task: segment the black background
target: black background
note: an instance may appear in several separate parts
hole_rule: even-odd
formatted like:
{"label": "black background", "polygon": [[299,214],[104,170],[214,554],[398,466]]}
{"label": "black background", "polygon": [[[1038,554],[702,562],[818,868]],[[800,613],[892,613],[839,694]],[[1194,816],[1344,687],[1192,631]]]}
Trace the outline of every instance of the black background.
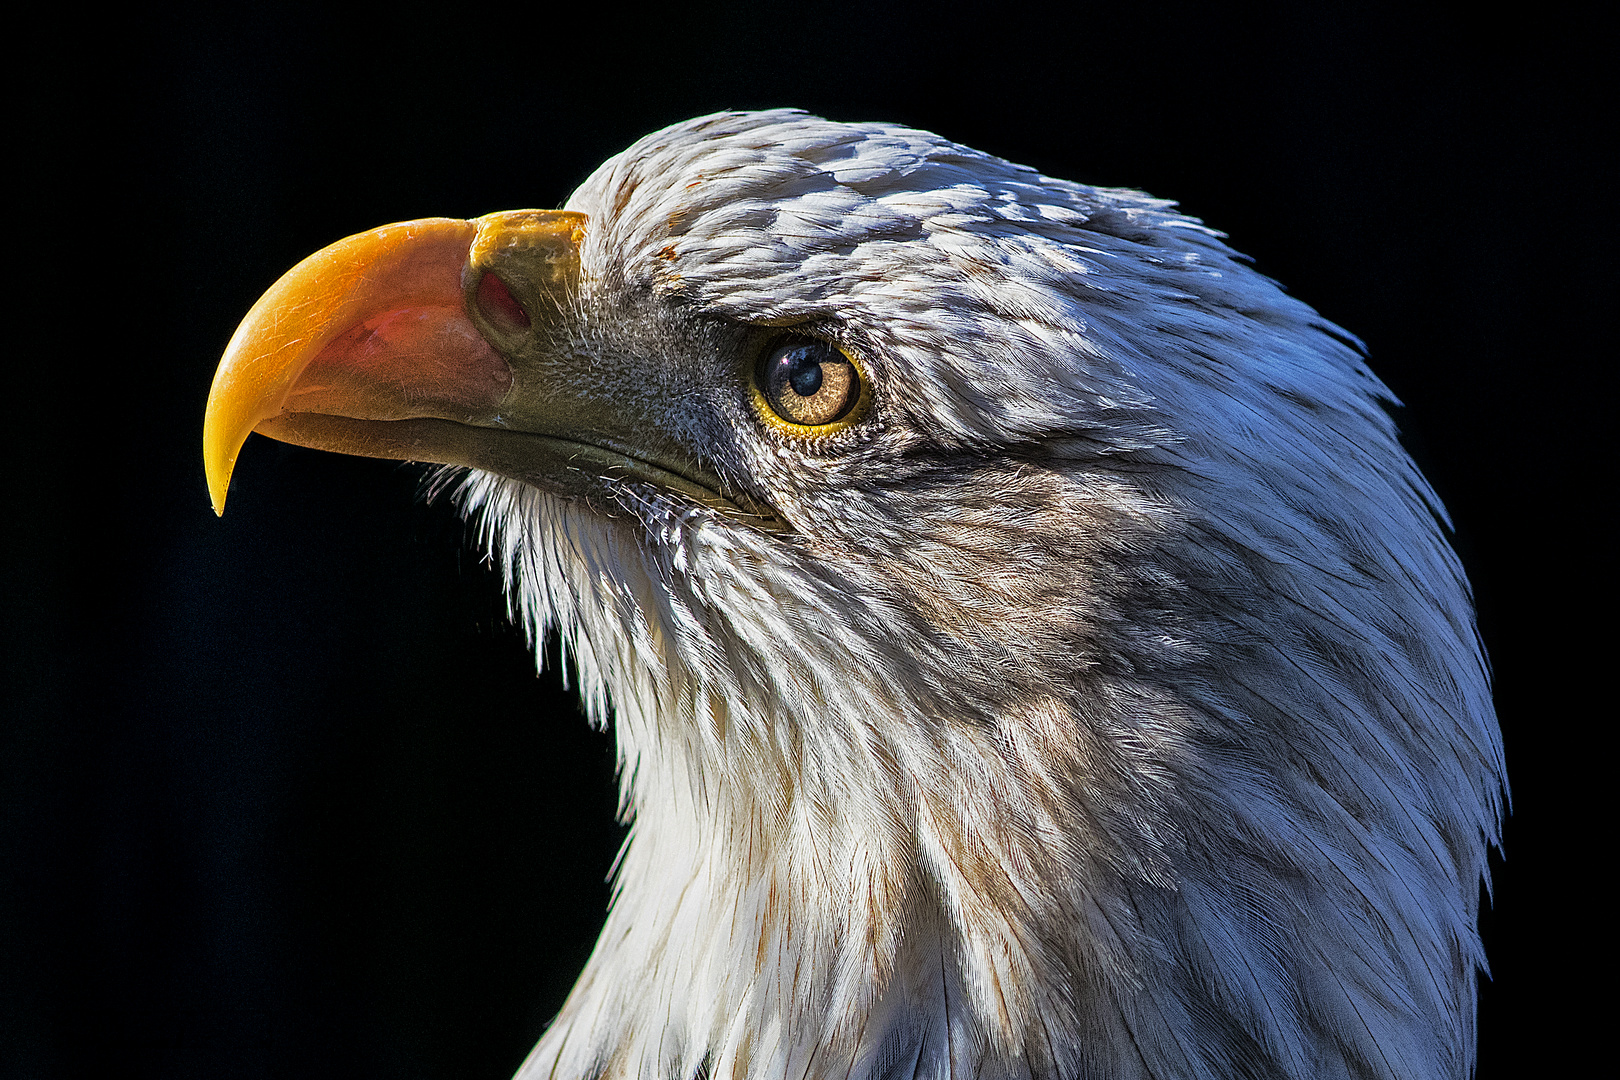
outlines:
{"label": "black background", "polygon": [[0,734],[0,1076],[508,1077],[586,959],[608,897],[604,877],[618,844],[610,735],[589,731],[556,669],[541,675],[450,508],[422,502],[419,468],[316,454],[255,437],[245,448],[224,519],[209,512],[198,447],[211,370],[238,319],[282,270],[333,239],[392,220],[557,204],[603,159],[653,128],[719,108],[797,105],[836,119],[903,121],[1072,180],[1147,188],[1226,231],[1259,267],[1368,343],[1374,367],[1402,400],[1408,441],[1453,513],[1494,665],[1515,804],[1486,933],[1495,978],[1482,991],[1480,1077],[1564,1073],[1588,1021],[1575,1003],[1597,994],[1576,972],[1608,964],[1596,798],[1611,701],[1591,696],[1609,599],[1599,442],[1613,417],[1598,371],[1612,365],[1613,238],[1597,150],[1614,139],[1609,90],[1586,78],[1609,54],[1598,33],[1548,6],[1466,24],[1401,8],[1309,13],[1290,5],[1230,11],[1185,6],[860,8],[682,4],[645,13],[398,4],[361,13],[282,4],[233,15],[49,13],[50,30],[8,45],[23,196],[14,202],[6,444],[4,718]]}

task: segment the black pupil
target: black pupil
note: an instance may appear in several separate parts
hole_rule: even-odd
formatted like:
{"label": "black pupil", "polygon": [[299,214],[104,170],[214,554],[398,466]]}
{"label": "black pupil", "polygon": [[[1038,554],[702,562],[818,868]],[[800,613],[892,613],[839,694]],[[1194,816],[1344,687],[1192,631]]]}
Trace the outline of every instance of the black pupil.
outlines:
{"label": "black pupil", "polygon": [[787,365],[787,378],[795,393],[802,397],[809,397],[815,394],[822,384],[823,378],[821,361],[814,356],[810,348],[795,350],[787,356],[783,358]]}

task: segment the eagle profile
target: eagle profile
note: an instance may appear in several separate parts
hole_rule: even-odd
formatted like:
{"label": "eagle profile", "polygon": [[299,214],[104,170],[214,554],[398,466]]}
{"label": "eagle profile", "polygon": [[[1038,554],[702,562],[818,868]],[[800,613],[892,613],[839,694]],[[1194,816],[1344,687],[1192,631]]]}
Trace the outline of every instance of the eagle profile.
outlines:
{"label": "eagle profile", "polygon": [[1502,808],[1503,759],[1467,588],[1435,496],[1398,443],[1383,389],[1350,336],[1252,270],[1207,227],[1138,192],[1065,183],[917,130],[774,111],[706,116],[651,135],[600,167],[561,209],[410,222],[345,239],[294,268],[254,308],[231,342],[210,397],[204,448],[216,509],[249,431],[323,449],[457,466],[445,477],[505,572],[512,610],[538,643],[559,632],[592,718],[616,728],[624,815],[632,822],[606,927],[576,987],[519,1074],[523,1078],[828,1078],[1466,1078],[1473,1068],[1478,891]]}

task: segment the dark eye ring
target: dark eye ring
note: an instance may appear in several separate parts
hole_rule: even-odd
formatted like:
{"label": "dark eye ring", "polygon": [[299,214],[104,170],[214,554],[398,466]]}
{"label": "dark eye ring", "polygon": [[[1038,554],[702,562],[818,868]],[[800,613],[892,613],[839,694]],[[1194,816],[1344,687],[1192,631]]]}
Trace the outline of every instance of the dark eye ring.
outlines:
{"label": "dark eye ring", "polygon": [[797,338],[778,344],[764,355],[756,373],[756,385],[765,404],[775,417],[792,426],[817,427],[834,423],[848,416],[863,396],[860,373],[849,358],[832,345],[820,340]]}

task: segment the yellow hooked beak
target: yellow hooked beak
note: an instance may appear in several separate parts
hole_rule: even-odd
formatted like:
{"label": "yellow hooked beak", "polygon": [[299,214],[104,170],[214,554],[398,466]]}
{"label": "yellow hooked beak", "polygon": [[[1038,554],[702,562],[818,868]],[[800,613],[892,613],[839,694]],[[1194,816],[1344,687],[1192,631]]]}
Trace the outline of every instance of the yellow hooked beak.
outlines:
{"label": "yellow hooked beak", "polygon": [[366,456],[488,466],[471,433],[495,422],[515,383],[512,364],[489,340],[530,332],[535,316],[550,317],[577,283],[579,248],[586,222],[584,215],[559,211],[514,211],[471,220],[429,219],[390,225],[344,239],[303,260],[261,296],[232,337],[213,381],[204,426],[204,460],[213,507],[222,513],[237,455],[252,430],[298,444]]}

